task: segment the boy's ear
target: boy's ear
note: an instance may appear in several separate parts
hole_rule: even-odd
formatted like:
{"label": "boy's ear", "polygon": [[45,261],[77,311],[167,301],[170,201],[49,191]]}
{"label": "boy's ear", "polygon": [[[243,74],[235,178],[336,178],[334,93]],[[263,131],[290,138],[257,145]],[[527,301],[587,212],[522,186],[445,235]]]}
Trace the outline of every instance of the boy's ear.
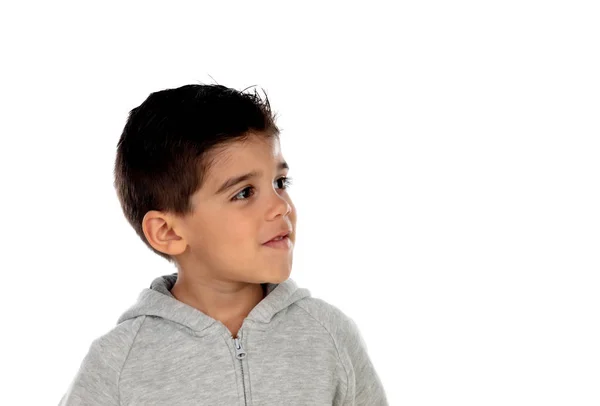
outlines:
{"label": "boy's ear", "polygon": [[151,246],[155,249],[163,253],[173,256],[183,253],[187,247],[187,243],[184,237],[180,235],[177,218],[167,213],[151,210],[146,213],[142,221],[142,228],[145,236]]}

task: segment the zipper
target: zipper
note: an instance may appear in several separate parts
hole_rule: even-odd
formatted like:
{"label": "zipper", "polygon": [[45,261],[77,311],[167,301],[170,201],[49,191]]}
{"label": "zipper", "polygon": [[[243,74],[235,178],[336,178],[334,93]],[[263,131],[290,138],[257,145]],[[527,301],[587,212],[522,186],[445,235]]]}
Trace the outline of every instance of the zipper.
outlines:
{"label": "zipper", "polygon": [[242,379],[244,394],[244,404],[247,405],[246,393],[244,377],[243,362],[243,360],[246,356],[246,352],[243,347],[240,338],[233,338],[235,347],[236,354],[236,358],[240,360],[240,364],[242,373]]}

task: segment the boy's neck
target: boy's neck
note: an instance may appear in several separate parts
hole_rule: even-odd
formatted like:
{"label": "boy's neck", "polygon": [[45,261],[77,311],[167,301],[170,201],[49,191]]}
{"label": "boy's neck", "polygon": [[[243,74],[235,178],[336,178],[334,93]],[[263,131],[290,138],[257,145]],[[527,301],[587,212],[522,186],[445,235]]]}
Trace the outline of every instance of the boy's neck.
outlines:
{"label": "boy's neck", "polygon": [[235,337],[244,320],[254,307],[263,300],[266,294],[266,285],[241,282],[228,282],[212,280],[201,278],[191,278],[186,276],[180,271],[177,279],[170,293],[178,300],[190,306],[195,308],[214,319],[219,321],[225,325],[231,333]]}

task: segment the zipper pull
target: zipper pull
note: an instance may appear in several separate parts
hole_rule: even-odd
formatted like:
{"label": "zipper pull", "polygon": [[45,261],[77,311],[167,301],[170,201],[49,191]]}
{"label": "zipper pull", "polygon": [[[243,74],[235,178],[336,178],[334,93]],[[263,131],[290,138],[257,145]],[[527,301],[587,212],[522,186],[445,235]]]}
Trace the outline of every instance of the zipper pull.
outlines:
{"label": "zipper pull", "polygon": [[241,340],[238,338],[234,338],[235,347],[236,353],[236,358],[241,360],[242,359],[246,356],[246,353],[241,343]]}

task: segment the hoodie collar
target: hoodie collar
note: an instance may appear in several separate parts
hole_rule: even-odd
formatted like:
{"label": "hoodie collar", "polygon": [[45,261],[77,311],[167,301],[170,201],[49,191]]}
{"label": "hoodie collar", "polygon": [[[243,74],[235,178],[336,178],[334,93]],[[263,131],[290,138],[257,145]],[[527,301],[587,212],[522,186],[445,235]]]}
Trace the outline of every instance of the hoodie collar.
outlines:
{"label": "hoodie collar", "polygon": [[[198,332],[209,327],[217,321],[201,311],[178,300],[171,294],[170,289],[174,286],[178,273],[160,276],[154,279],[149,287],[142,290],[138,297],[136,302],[119,317],[117,325],[129,319],[141,316],[151,316],[158,317],[178,323]],[[308,289],[299,287],[293,279],[289,278],[280,284],[267,283],[266,295],[251,311],[246,318],[259,323],[268,324],[276,314],[298,301],[311,295]]]}

